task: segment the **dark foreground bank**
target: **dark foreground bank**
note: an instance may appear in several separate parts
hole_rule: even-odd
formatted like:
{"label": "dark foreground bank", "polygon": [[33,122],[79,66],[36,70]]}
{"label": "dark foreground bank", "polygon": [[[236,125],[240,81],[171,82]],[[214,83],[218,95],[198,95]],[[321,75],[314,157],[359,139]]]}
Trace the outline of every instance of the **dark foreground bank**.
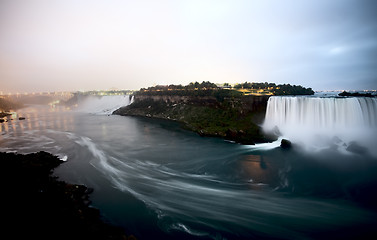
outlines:
{"label": "dark foreground bank", "polygon": [[62,163],[60,159],[46,152],[40,152],[26,155],[10,153],[0,153],[1,174],[0,174],[2,195],[1,214],[1,223],[2,235],[8,237],[8,239],[53,239],[135,239],[135,237],[126,235],[122,229],[106,223],[101,219],[100,212],[96,209],[88,206],[90,205],[89,195],[93,190],[82,185],[71,184],[57,180],[57,178],[52,176],[52,170]]}

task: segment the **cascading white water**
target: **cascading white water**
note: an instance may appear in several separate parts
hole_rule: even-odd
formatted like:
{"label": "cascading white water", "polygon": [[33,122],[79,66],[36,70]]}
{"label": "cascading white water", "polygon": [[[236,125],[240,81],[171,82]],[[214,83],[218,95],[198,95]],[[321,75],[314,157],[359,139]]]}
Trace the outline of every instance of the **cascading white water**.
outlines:
{"label": "cascading white water", "polygon": [[115,95],[113,96],[85,96],[80,99],[78,103],[77,111],[82,112],[96,114],[113,114],[111,113],[121,107],[126,106],[132,103],[133,101],[133,96],[127,95],[118,96],[120,95]]}
{"label": "cascading white water", "polygon": [[270,132],[278,129],[281,135],[294,141],[301,142],[309,140],[316,136],[318,142],[318,136],[334,137],[335,136],[346,142],[355,141],[373,136],[377,128],[377,98],[329,98],[307,97],[279,97],[275,96],[269,98],[266,113],[265,121],[263,127],[266,132]]}

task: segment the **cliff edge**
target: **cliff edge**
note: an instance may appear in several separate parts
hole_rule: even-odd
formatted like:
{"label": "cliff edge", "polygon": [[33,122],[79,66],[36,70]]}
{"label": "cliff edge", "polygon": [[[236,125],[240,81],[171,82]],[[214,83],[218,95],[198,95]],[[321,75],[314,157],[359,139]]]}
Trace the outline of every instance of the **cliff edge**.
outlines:
{"label": "cliff edge", "polygon": [[269,96],[246,96],[223,98],[219,99],[214,96],[182,96],[160,95],[135,95],[134,100],[132,104],[114,111],[113,114],[127,116],[137,116],[164,119],[176,121],[182,123],[183,127],[189,130],[196,132],[202,136],[208,136],[219,137],[244,144],[253,144],[261,142],[271,141],[271,139],[265,136],[259,126],[263,121]]}

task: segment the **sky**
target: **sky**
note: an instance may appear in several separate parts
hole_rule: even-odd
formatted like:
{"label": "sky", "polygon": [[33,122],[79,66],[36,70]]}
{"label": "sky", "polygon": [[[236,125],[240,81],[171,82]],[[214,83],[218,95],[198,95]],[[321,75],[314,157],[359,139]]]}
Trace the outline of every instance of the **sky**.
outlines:
{"label": "sky", "polygon": [[158,84],[184,84],[206,81],[217,83],[270,82],[279,84],[286,83],[311,87],[315,90],[352,90],[377,89],[377,1],[371,0],[189,0],[149,0],[4,0],[0,0],[0,89],[3,93],[111,89],[138,89]]}

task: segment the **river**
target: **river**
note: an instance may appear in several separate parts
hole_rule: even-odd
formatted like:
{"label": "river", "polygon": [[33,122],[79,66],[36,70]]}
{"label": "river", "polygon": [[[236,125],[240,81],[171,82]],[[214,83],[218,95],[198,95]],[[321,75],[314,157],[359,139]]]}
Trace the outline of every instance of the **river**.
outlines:
{"label": "river", "polygon": [[[83,184],[95,190],[91,196],[92,206],[100,209],[105,220],[122,227],[129,233],[141,239],[321,239],[350,238],[376,234],[377,214],[376,208],[377,192],[377,160],[372,155],[340,152],[332,147],[317,153],[297,149],[287,150],[279,148],[279,142],[250,146],[237,144],[217,138],[205,138],[181,128],[178,123],[153,119],[116,116],[86,111],[72,111],[57,107],[32,105],[17,112],[9,122],[1,123],[0,151],[26,153],[44,150],[58,156],[67,162],[58,167],[53,173],[61,179],[73,183]],[[26,120],[17,120],[24,116]]]}

